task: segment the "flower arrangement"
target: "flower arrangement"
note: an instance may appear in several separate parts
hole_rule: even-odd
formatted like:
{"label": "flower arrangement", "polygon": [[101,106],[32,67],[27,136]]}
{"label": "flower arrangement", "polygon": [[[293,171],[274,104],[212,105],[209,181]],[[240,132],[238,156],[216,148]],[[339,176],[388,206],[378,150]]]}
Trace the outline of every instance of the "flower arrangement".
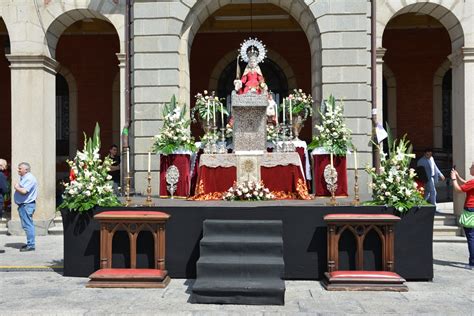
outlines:
{"label": "flower arrangement", "polygon": [[278,137],[278,129],[272,124],[267,124],[266,127],[266,135],[267,141],[272,142],[276,142]]}
{"label": "flower arrangement", "polygon": [[343,115],[343,106],[342,102],[336,103],[334,96],[330,95],[328,99],[324,101],[319,112],[321,117],[321,125],[316,125],[315,128],[319,131],[319,135],[313,137],[313,139],[307,148],[312,149],[318,147],[322,147],[330,153],[338,155],[346,155],[348,149],[353,147],[351,139],[351,130],[346,127]]}
{"label": "flower arrangement", "polygon": [[202,147],[208,143],[212,143],[220,141],[219,140],[219,134],[211,132],[207,132],[200,138],[201,144]]}
{"label": "flower arrangement", "polygon": [[[195,96],[196,101],[194,106],[191,111],[191,116],[194,123],[198,119],[205,123],[205,121],[210,122],[215,121],[216,118],[214,117],[217,113],[222,111],[224,115],[228,115],[228,113],[222,102],[224,99],[220,99],[216,96],[214,91],[209,95],[207,90],[204,90],[203,93],[197,93]],[[197,112],[197,118],[195,117]]]}
{"label": "flower arrangement", "polygon": [[406,134],[400,141],[394,140],[390,136],[388,141],[389,145],[389,157],[386,153],[380,152],[381,160],[381,166],[378,174],[375,168],[366,167],[366,171],[372,178],[372,182],[369,187],[373,190],[373,201],[363,203],[367,205],[386,205],[395,207],[396,210],[402,213],[407,211],[414,206],[427,204],[418,188],[415,178],[416,174],[414,168],[409,168],[411,159],[416,156],[412,153],[412,147],[406,139]]}
{"label": "flower arrangement", "polygon": [[99,156],[100,146],[100,128],[97,123],[92,138],[88,139],[85,133],[84,135],[85,139],[83,151],[77,151],[76,157],[72,160],[67,161],[70,167],[70,183],[63,183],[64,186],[63,201],[58,208],[81,212],[86,212],[96,206],[101,206],[105,207],[122,205],[121,204],[113,191],[112,177],[108,173],[113,162],[108,156],[102,161]]}
{"label": "flower arrangement", "polygon": [[160,153],[166,155],[172,154],[174,151],[183,150],[195,151],[196,149],[194,139],[190,134],[189,126],[191,122],[184,117],[186,111],[185,106],[183,109],[177,104],[175,96],[173,95],[169,104],[165,104],[163,112],[164,121],[163,126],[159,134],[154,136],[152,151],[156,153]]}
{"label": "flower arrangement", "polygon": [[223,196],[223,200],[232,201],[259,201],[275,199],[273,195],[268,188],[265,188],[263,182],[258,183],[251,181],[246,181],[246,182],[239,184],[234,183],[233,187],[229,188],[227,192]]}
{"label": "flower arrangement", "polygon": [[293,89],[293,93],[289,94],[288,98],[292,103],[292,112],[294,115],[298,115],[302,117],[304,122],[308,117],[308,116],[312,116],[312,112],[313,100],[310,94],[307,94],[302,91],[302,89]]}

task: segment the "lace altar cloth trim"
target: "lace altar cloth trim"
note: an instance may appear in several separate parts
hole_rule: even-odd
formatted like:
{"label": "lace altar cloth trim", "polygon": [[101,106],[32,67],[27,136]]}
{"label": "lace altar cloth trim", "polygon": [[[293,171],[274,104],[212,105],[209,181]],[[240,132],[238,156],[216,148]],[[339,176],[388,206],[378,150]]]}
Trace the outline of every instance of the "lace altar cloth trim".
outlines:
{"label": "lace altar cloth trim", "polygon": [[[261,156],[259,162],[261,167],[268,167],[283,166],[292,165],[299,166],[303,175],[304,175],[299,156],[295,151],[291,153],[265,153]],[[223,167],[237,167],[237,159],[235,154],[202,154],[200,160],[199,167],[204,166],[212,168]]]}

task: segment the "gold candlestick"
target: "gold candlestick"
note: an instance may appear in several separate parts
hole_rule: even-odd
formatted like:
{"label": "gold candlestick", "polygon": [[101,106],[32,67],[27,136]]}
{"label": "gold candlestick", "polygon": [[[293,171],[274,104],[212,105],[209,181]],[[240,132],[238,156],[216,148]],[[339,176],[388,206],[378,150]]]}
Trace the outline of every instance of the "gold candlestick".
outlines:
{"label": "gold candlestick", "polygon": [[354,206],[359,206],[360,204],[359,190],[358,179],[358,171],[359,170],[355,169],[355,173],[354,175],[355,179],[354,188],[354,199],[351,204]]}
{"label": "gold candlestick", "polygon": [[154,204],[152,201],[151,195],[152,191],[151,182],[152,177],[151,176],[151,172],[148,172],[147,181],[148,183],[146,191],[147,192],[147,196],[146,200],[145,205],[149,207],[154,206]]}
{"label": "gold candlestick", "polygon": [[125,178],[126,182],[125,193],[126,197],[125,202],[126,200],[125,206],[129,206],[130,205],[132,200],[130,196],[131,180],[130,172],[127,172],[127,176]]}

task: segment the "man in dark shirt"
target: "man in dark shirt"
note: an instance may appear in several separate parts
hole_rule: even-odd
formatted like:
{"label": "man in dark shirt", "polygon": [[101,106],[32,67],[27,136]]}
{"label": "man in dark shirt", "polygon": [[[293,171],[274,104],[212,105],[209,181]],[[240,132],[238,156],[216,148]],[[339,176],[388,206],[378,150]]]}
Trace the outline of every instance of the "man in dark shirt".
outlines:
{"label": "man in dark shirt", "polygon": [[111,167],[110,168],[109,175],[113,176],[112,177],[112,181],[114,182],[114,190],[117,194],[118,192],[118,188],[120,185],[120,165],[121,161],[120,156],[118,153],[118,146],[114,144],[109,149],[109,153],[108,157],[112,159],[113,162]]}

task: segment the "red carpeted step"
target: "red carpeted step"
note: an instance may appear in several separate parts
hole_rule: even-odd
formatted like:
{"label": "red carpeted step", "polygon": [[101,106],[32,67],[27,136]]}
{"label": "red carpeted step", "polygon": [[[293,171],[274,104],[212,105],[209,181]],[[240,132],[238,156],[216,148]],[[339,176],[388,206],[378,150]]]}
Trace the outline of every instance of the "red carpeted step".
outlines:
{"label": "red carpeted step", "polygon": [[108,279],[112,278],[117,279],[130,279],[132,278],[136,280],[141,279],[150,279],[163,280],[167,275],[167,270],[151,269],[101,269],[90,275],[90,279]]}
{"label": "red carpeted step", "polygon": [[361,270],[355,271],[345,270],[341,270],[328,273],[331,283],[336,282],[358,281],[363,282],[370,282],[374,281],[378,282],[401,283],[406,282],[401,276],[396,273],[387,271],[365,271]]}

